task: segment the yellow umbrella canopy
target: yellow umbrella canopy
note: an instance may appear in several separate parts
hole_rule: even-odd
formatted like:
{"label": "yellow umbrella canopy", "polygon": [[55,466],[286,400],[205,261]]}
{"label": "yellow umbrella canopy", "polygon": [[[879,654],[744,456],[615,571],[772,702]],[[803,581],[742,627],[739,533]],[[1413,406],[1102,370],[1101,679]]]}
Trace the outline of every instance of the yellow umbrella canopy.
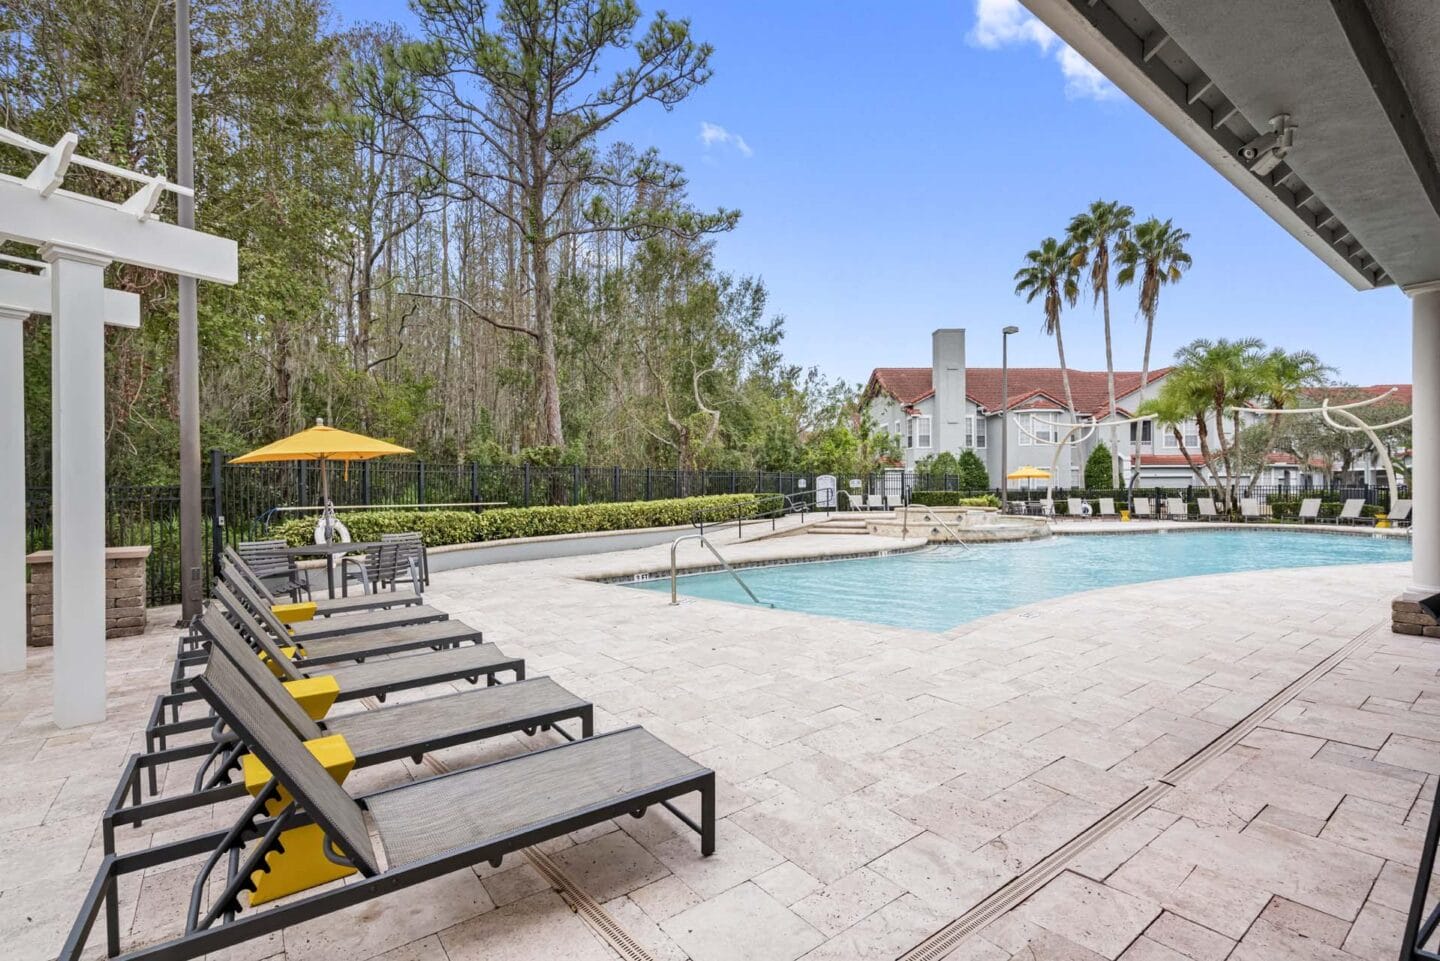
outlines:
{"label": "yellow umbrella canopy", "polygon": [[1008,479],[1014,480],[1027,479],[1047,479],[1051,476],[1048,471],[1027,465],[1013,471],[1007,475]]}
{"label": "yellow umbrella canopy", "polygon": [[317,418],[317,425],[230,460],[231,464],[246,464],[287,461],[322,461],[322,497],[328,501],[328,472],[324,468],[324,461],[362,461],[389,455],[414,453],[412,450],[380,440],[328,426]]}

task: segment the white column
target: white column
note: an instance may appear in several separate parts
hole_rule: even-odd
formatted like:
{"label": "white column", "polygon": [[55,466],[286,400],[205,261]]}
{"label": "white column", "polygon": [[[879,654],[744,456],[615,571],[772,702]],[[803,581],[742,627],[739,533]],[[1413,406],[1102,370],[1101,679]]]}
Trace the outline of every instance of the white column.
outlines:
{"label": "white column", "polygon": [[53,719],[59,727],[72,727],[105,719],[106,682],[105,566],[104,339],[104,269],[110,260],[71,248],[46,245],[40,255],[51,264],[52,437],[54,584],[54,668]]}
{"label": "white column", "polygon": [[1440,593],[1440,283],[1431,283],[1408,289],[1412,302],[1413,334],[1413,416],[1412,431],[1413,465],[1410,478],[1413,503],[1412,509],[1413,581],[1409,596],[1428,596]]}
{"label": "white column", "polygon": [[29,313],[0,306],[0,673],[22,672],[26,667],[25,520],[26,491],[25,482],[24,433],[23,323]]}

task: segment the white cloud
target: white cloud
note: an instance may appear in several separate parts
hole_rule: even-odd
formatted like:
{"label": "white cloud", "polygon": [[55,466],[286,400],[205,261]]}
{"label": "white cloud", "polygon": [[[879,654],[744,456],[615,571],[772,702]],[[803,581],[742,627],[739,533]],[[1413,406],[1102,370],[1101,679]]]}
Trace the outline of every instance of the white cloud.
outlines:
{"label": "white cloud", "polygon": [[1034,45],[1042,54],[1049,55],[1053,52],[1066,82],[1065,91],[1067,97],[1103,100],[1119,96],[1119,90],[1094,67],[1069,46],[1061,42],[1053,32],[1025,9],[1018,0],[975,0],[976,21],[966,38],[972,45],[991,50],[1014,45]]}
{"label": "white cloud", "polygon": [[712,147],[732,147],[742,156],[748,158],[753,156],[753,150],[740,134],[729,131],[722,126],[708,122],[702,121],[700,125],[699,140],[708,149]]}

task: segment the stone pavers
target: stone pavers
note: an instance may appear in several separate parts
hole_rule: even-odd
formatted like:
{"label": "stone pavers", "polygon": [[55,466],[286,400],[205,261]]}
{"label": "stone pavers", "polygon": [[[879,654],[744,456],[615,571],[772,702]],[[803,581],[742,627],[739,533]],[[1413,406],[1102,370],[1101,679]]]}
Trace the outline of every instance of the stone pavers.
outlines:
{"label": "stone pavers", "polygon": [[[656,959],[893,959],[1055,850],[1380,619],[1408,573],[1404,565],[1251,573],[1122,587],[1059,598],[935,634],[710,602],[577,581],[669,566],[667,548],[437,573],[429,598],[596,705],[599,730],[638,722],[717,770],[720,780],[718,854],[701,860],[693,834],[660,811],[599,826],[542,846],[561,868]],[[958,946],[952,958],[1392,958],[1434,785],[1440,641],[1380,634],[1152,806],[1087,849],[1042,889]],[[168,668],[173,632],[158,614],[147,636],[111,643],[111,720],[92,728],[61,733],[48,724],[49,654],[32,654],[31,671],[0,688],[1,801],[0,840],[0,937],[17,960],[53,955],[99,857],[97,817]],[[239,958],[614,958],[619,956],[518,856],[304,925],[229,953]],[[186,895],[189,879],[174,869],[128,886],[122,919],[132,944],[166,933],[165,900]],[[796,536],[740,544],[717,536],[731,561],[906,545],[850,535]],[[129,848],[227,822],[232,806],[172,824],[160,820],[121,836]],[[536,742],[519,737],[441,753],[451,767],[521,751]],[[427,773],[397,763],[353,776],[366,789]],[[681,563],[705,563],[696,545],[685,545]]]}

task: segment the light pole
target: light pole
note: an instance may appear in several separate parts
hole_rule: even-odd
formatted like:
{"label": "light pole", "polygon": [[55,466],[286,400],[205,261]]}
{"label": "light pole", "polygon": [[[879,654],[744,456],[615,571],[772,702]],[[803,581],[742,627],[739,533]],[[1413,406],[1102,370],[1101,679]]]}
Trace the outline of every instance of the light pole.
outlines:
{"label": "light pole", "polygon": [[1012,325],[1003,328],[1002,333],[1002,418],[1000,483],[1002,488],[1002,512],[1008,510],[1008,416],[1009,406],[1008,383],[1008,337],[1019,332],[1019,327]]}
{"label": "light pole", "polygon": [[[180,479],[180,552],[182,613],[180,624],[186,624],[200,612],[204,593],[202,579],[202,498],[200,474],[199,355],[195,277],[181,275],[178,279],[178,359],[177,363]],[[193,188],[193,134],[189,0],[175,0],[176,72],[177,181],[182,187]],[[184,229],[194,229],[194,195],[180,194],[177,205],[177,224]]]}

